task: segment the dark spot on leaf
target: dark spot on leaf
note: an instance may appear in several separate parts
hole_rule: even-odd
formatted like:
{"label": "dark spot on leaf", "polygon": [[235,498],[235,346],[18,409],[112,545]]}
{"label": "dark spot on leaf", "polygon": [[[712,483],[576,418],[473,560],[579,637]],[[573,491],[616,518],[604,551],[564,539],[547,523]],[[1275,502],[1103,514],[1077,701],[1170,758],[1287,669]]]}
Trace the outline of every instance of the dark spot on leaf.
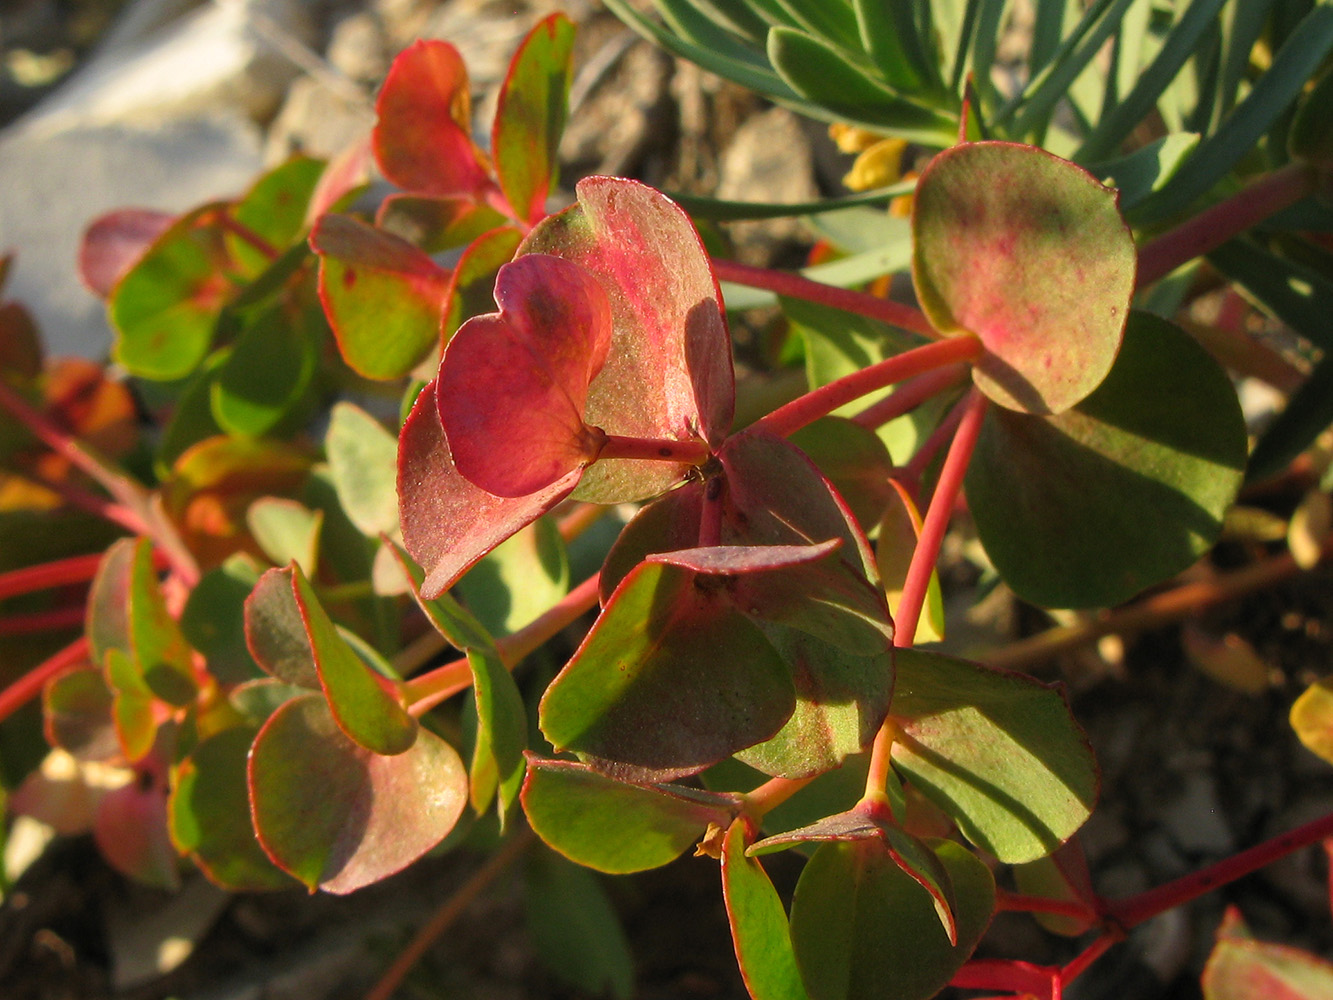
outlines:
{"label": "dark spot on leaf", "polygon": [[357,274],[354,268],[347,268],[344,272],[342,280],[345,289],[351,289],[355,284],[357,280]]}

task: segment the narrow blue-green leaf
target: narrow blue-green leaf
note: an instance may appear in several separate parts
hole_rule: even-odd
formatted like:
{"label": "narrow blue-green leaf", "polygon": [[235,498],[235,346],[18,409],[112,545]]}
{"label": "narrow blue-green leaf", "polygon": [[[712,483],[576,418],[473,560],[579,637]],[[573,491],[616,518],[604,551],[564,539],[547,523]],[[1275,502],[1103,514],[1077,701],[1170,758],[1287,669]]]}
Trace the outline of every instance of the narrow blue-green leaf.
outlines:
{"label": "narrow blue-green leaf", "polygon": [[854,207],[883,205],[897,197],[911,193],[915,188],[915,178],[857,194],[811,202],[775,203],[733,201],[672,191],[667,192],[670,197],[696,218],[720,221],[753,220],[814,215],[839,211]]}
{"label": "narrow blue-green leaf", "polygon": [[1015,140],[1044,130],[1057,104],[1096,55],[1103,43],[1117,26],[1125,11],[1134,0],[1095,0],[1077,26],[1067,37],[1046,67],[1000,112],[994,124],[1002,128]]}
{"label": "narrow blue-green leaf", "polygon": [[[961,90],[964,79],[970,71],[970,59],[973,42],[977,31],[982,0],[967,0],[964,9],[951,60],[948,80],[950,91],[957,92]],[[1002,9],[1002,4],[991,3],[990,6]]]}
{"label": "narrow blue-green leaf", "polygon": [[1070,5],[1068,0],[1036,0],[1029,66],[1029,74],[1034,77],[1047,66],[1057,51],[1064,36],[1064,27],[1066,12]]}
{"label": "narrow blue-green leaf", "polygon": [[758,49],[762,49],[770,23],[745,0],[696,0],[695,6],[702,13],[721,27],[744,38]]}
{"label": "narrow blue-green leaf", "polygon": [[1122,212],[1129,210],[1166,184],[1198,146],[1201,137],[1195,133],[1171,133],[1143,146],[1128,155],[1112,160],[1087,166],[1089,172],[1120,192],[1120,207]]}
{"label": "narrow blue-green leaf", "polygon": [[772,0],[779,6],[787,11],[795,25],[849,53],[857,54],[861,52],[859,31],[855,15],[846,0],[831,2],[827,0]]}
{"label": "narrow blue-green leaf", "polygon": [[927,86],[933,87],[938,84],[938,70],[926,68],[922,40],[918,37],[910,3],[885,3],[880,0],[852,0],[862,47],[872,60],[885,80],[897,90],[912,91]]}
{"label": "narrow blue-green leaf", "polygon": [[788,928],[787,914],[777,893],[759,861],[746,855],[746,820],[734,821],[726,835],[721,859],[723,890],[736,956],[747,989],[754,1000],[809,1000],[796,961]]}
{"label": "narrow blue-green leaf", "polygon": [[941,111],[913,102],[873,79],[847,59],[846,55],[820,39],[795,29],[776,27],[768,35],[768,57],[777,73],[798,93],[824,110],[820,117],[832,117],[874,129],[886,130],[907,140],[937,147],[950,144],[956,137],[957,119]]}
{"label": "narrow blue-green leaf", "polygon": [[1218,10],[1226,0],[1194,0],[1168,33],[1161,49],[1130,90],[1101,120],[1093,132],[1071,158],[1083,165],[1113,155],[1131,132],[1155,106],[1161,94],[1196,50],[1199,38],[1213,25]]}
{"label": "narrow blue-green leaf", "polygon": [[1270,251],[1255,241],[1243,238],[1231,241],[1208,254],[1209,261],[1231,280],[1243,288],[1267,310],[1298,333],[1326,352],[1333,351],[1333,326],[1329,321],[1333,303],[1333,279],[1313,268]]}
{"label": "narrow blue-green leaf", "polygon": [[1333,423],[1333,357],[1327,356],[1316,367],[1303,385],[1289,399],[1286,406],[1259,440],[1251,456],[1247,477],[1251,480],[1258,480],[1279,473],[1293,459],[1308,447],[1321,432]]}
{"label": "narrow blue-green leaf", "polygon": [[1230,0],[1218,20],[1221,42],[1212,120],[1210,131],[1215,131],[1225,116],[1235,107],[1240,95],[1240,85],[1248,76],[1254,48],[1264,30],[1274,0]]}
{"label": "narrow blue-green leaf", "polygon": [[1118,103],[1136,84],[1140,76],[1141,65],[1140,59],[1153,15],[1154,4],[1149,0],[1140,0],[1127,10],[1115,38],[1113,68],[1109,75],[1115,86],[1107,86],[1107,94],[1113,103]]}
{"label": "narrow blue-green leaf", "polygon": [[1146,222],[1161,218],[1184,208],[1205,194],[1247,154],[1292,103],[1333,46],[1333,5],[1322,4],[1312,10],[1301,22],[1299,28],[1276,55],[1269,70],[1260,77],[1248,95],[1214,134],[1205,138],[1191,158],[1165,187],[1136,208],[1132,221]]}

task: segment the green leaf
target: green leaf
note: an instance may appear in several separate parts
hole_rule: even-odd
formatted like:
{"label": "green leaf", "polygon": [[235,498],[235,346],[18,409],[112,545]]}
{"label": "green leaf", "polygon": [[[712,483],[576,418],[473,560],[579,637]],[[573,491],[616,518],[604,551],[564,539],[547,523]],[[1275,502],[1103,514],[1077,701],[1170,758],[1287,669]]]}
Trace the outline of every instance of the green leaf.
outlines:
{"label": "green leaf", "polygon": [[1217,935],[1217,941],[1204,969],[1202,985],[1205,1000],[1314,1000],[1333,995],[1333,965],[1313,954],[1291,947],[1259,941],[1253,938],[1236,908],[1229,907]]}
{"label": "green leaf", "polygon": [[403,754],[412,748],[422,732],[415,719],[407,713],[399,686],[370,669],[341,635],[318,601],[311,586],[297,566],[282,571],[290,576],[293,594],[307,634],[318,675],[334,719],[346,735],[358,745],[378,755],[391,756]]}
{"label": "green leaf", "polygon": [[532,829],[547,845],[575,863],[613,875],[657,868],[670,862],[701,838],[709,824],[730,825],[739,801],[733,796],[668,785],[638,785],[621,782],[583,765],[565,761],[543,760],[530,755],[521,800]]}
{"label": "green leaf", "polygon": [[557,168],[557,150],[566,119],[568,93],[571,80],[571,58],[575,31],[573,23],[563,14],[553,14],[544,19],[528,34],[514,56],[501,90],[493,127],[492,152],[501,189],[518,218],[532,224],[544,216],[546,200],[554,184]]}
{"label": "green leaf", "polygon": [[1333,102],[1333,71],[1326,69],[1316,82],[1311,90],[1303,96],[1288,134],[1288,151],[1293,158],[1326,167],[1333,161]]}
{"label": "green leaf", "polygon": [[498,270],[513,258],[522,240],[520,231],[511,226],[501,226],[479,236],[465,249],[452,274],[440,327],[441,341],[447,343],[462,324],[471,317],[494,311],[495,304],[494,292]]}
{"label": "green leaf", "polygon": [[936,87],[941,83],[938,70],[927,53],[927,44],[918,34],[911,4],[899,2],[886,4],[875,0],[852,0],[861,44],[887,83],[896,90],[911,92],[926,86]]}
{"label": "green leaf", "polygon": [[[259,178],[231,212],[233,218],[278,251],[287,249],[304,231],[310,203],[325,167],[324,161],[297,154],[270,170]],[[269,266],[270,258],[247,241],[234,234],[228,234],[229,249],[243,269],[250,273],[257,273]]]}
{"label": "green leaf", "polygon": [[246,523],[257,544],[276,565],[284,565],[295,562],[305,574],[313,574],[318,560],[320,531],[323,519],[320,511],[312,511],[297,501],[281,497],[262,497],[255,500],[246,510]]}
{"label": "green leaf", "polygon": [[1285,407],[1260,438],[1251,454],[1248,479],[1257,480],[1280,473],[1289,462],[1306,449],[1333,421],[1333,359],[1326,355],[1296,392],[1289,398]]}
{"label": "green leaf", "polygon": [[1119,159],[1087,165],[1089,172],[1102,179],[1105,184],[1118,190],[1122,211],[1128,211],[1170,181],[1180,167],[1192,155],[1201,139],[1197,133],[1177,132],[1162,137]]}
{"label": "green leaf", "polygon": [[883,844],[875,839],[822,845],[802,872],[792,903],[791,936],[805,986],[812,1000],[925,1000],[944,986],[972,952],[988,924],[994,908],[994,882],[985,865],[959,845],[939,840],[932,845],[946,871],[957,902],[957,944],[951,944],[933,911],[932,897],[896,864]]}
{"label": "green leaf", "polygon": [[994,141],[957,145],[934,158],[918,183],[913,220],[914,239],[913,281],[930,322],[944,334],[973,333],[981,339],[987,350],[974,366],[974,381],[983,392],[1006,408],[1035,413],[1059,413],[1080,401],[1102,381],[1116,357],[1134,286],[1137,258],[1135,244],[1117,209],[1115,194],[1080,168],[1035,148]]}
{"label": "green leaf", "polygon": [[320,255],[319,294],[344,360],[360,374],[373,379],[392,379],[406,374],[439,342],[441,318],[449,295],[451,276],[420,250],[399,237],[374,228],[350,216],[324,215],[310,235],[310,246]]}
{"label": "green leaf", "polygon": [[399,529],[398,501],[395,487],[397,463],[397,440],[380,422],[352,403],[340,401],[332,407],[324,444],[337,497],[348,517],[359,530],[372,538],[380,535],[397,536]]}
{"label": "green leaf", "polygon": [[114,647],[104,652],[103,661],[106,684],[113,691],[112,718],[116,736],[125,759],[131,763],[140,761],[152,750],[158,727],[154,711],[154,699],[135,663],[122,649]]}
{"label": "green leaf", "polygon": [[788,928],[787,916],[780,898],[760,863],[746,854],[747,823],[737,819],[729,828],[723,845],[722,866],[723,893],[738,963],[748,991],[754,1000],[808,1000],[797,965]]}
{"label": "green leaf", "polygon": [[178,458],[194,445],[208,438],[225,434],[214,417],[212,406],[213,385],[218,372],[229,356],[229,351],[225,349],[211,353],[178,391],[176,401],[157,446],[154,465],[158,478],[166,478]]}
{"label": "green leaf", "polygon": [[80,668],[57,676],[46,685],[42,693],[44,733],[52,747],[60,747],[80,759],[105,760],[119,752],[112,715],[115,694],[108,686],[102,671],[94,668]]}
{"label": "green leaf", "polygon": [[912,142],[933,147],[947,146],[956,137],[957,121],[952,116],[909,100],[868,76],[848,60],[846,53],[805,32],[789,28],[775,27],[769,32],[767,52],[774,69],[793,90],[824,111],[822,116],[846,121],[872,129],[883,130]]}
{"label": "green leaf", "polygon": [[238,555],[205,574],[191,591],[180,619],[181,630],[189,644],[205,656],[209,671],[220,683],[235,684],[262,676],[245,643],[245,602],[259,578],[259,569],[250,557]]}
{"label": "green leaf", "polygon": [[847,504],[862,529],[868,531],[877,523],[886,507],[896,495],[890,481],[893,470],[893,462],[881,438],[873,431],[849,420],[838,417],[826,417],[807,425],[789,436],[788,440],[808,456]]}
{"label": "green leaf", "polygon": [[494,549],[471,569],[456,585],[458,593],[492,636],[508,635],[530,623],[557,603],[568,592],[569,568],[565,547],[554,521],[548,517],[543,517],[520,530]]}
{"label": "green leaf", "polygon": [[257,664],[270,676],[289,685],[315,690],[319,689],[320,683],[311,646],[292,584],[292,570],[275,568],[267,571],[258,580],[244,605],[245,630],[247,646]]}
{"label": "green leaf", "polygon": [[1092,753],[1060,690],[1018,674],[997,671],[962,660],[911,650],[897,651],[898,676],[892,713],[901,735],[894,747],[893,762],[925,796],[954,818],[968,839],[1004,862],[1018,863],[1048,854],[1072,835],[1090,814],[1097,794],[1098,776]]}
{"label": "green leaf", "polygon": [[1054,417],[1034,417],[996,409],[988,413],[965,481],[979,535],[1000,575],[1025,599],[1047,607],[1098,607],[1115,605],[1186,568],[1213,544],[1243,478],[1246,441],[1243,419],[1229,379],[1202,347],[1162,319],[1134,312],[1117,363],[1103,384],[1076,408]]}
{"label": "green leaf", "polygon": [[171,839],[177,850],[191,857],[215,884],[236,892],[289,888],[292,880],[272,863],[257,842],[250,818],[246,777],[246,758],[258,729],[247,726],[228,728],[200,742],[176,768],[172,790],[167,803]]}
{"label": "green leaf", "polygon": [[163,382],[183,378],[195,370],[208,354],[219,312],[232,295],[233,287],[222,272],[228,259],[222,233],[214,221],[217,206],[209,205],[181,217],[152,244],[130,271],[117,282],[108,303],[110,318],[117,332],[113,353],[131,374]]}
{"label": "green leaf", "polygon": [[634,995],[634,968],[628,940],[619,918],[599,878],[586,869],[570,863],[549,851],[533,853],[526,870],[526,927],[537,955],[556,977],[589,995],[610,995],[618,1000],[630,1000]]}
{"label": "green leaf", "polygon": [[467,803],[467,777],[462,763],[454,749],[427,729],[421,729],[409,750],[393,756],[378,755],[350,741],[335,722],[323,697],[311,694],[292,699],[280,707],[263,726],[250,753],[248,765],[251,810],[259,841],[273,862],[310,888],[342,895],[396,873],[440,842],[453,828]]}
{"label": "green leaf", "polygon": [[210,400],[213,417],[222,429],[236,435],[260,436],[276,431],[299,414],[300,405],[308,394],[317,366],[316,349],[308,331],[288,316],[285,308],[279,305],[266,310],[244,329],[215,373],[210,386]]}

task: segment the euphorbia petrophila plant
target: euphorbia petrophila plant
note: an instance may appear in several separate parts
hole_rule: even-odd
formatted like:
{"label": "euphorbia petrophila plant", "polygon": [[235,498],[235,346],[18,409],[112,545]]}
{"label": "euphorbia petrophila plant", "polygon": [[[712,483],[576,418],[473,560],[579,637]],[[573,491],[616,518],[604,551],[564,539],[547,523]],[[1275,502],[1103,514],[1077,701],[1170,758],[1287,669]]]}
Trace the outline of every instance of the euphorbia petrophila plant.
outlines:
{"label": "euphorbia petrophila plant", "polygon": [[[50,742],[80,755],[114,759],[138,776],[98,806],[99,841],[118,868],[170,886],[184,854],[224,887],[353,890],[399,871],[476,816],[529,827],[565,858],[611,874],[661,866],[692,846],[717,858],[739,965],[755,998],[927,997],[947,983],[1054,997],[1130,926],[1333,830],[1327,818],[1183,882],[1120,902],[1103,901],[1081,877],[1076,833],[1097,798],[1097,767],[1060,691],[1025,676],[913,647],[944,629],[933,566],[962,492],[991,561],[1014,590],[1040,605],[1090,607],[1117,604],[1184,569],[1213,544],[1246,468],[1246,434],[1228,376],[1189,336],[1131,302],[1151,282],[1316,186],[1315,167],[1294,166],[1137,248],[1115,191],[1082,168],[1026,142],[984,140],[975,121],[931,159],[913,191],[911,272],[921,310],[800,278],[710,260],[687,214],[663,194],[633,180],[584,178],[574,205],[549,216],[573,29],[556,15],[524,40],[502,90],[489,155],[470,138],[466,72],[452,45],[420,42],[398,58],[380,95],[372,149],[383,174],[400,187],[368,223],[350,211],[362,175],[356,154],[330,167],[298,158],[263,177],[246,196],[174,219],[118,212],[90,230],[84,272],[109,298],[121,364],[174,402],[153,458],[161,481],[146,488],[73,438],[21,352],[8,351],[0,403],[113,499],[45,474],[54,488],[130,532],[99,560],[0,580],[5,595],[92,577],[85,635],[3,695],[6,713],[42,686]],[[736,427],[737,391],[719,276],[775,290],[805,341],[810,392]],[[1056,913],[1098,937],[1064,968],[968,959],[997,907]],[[399,437],[349,401],[332,406],[320,449],[291,439],[333,386],[350,395],[424,369],[434,378],[408,387]],[[532,745],[524,693],[510,672],[527,654],[601,604],[596,617],[550,685],[529,693],[544,740]],[[570,588],[564,548],[607,506],[642,504],[600,559],[601,571]],[[443,642],[403,644],[408,590],[434,630],[464,657],[417,673]],[[787,848],[809,854],[787,913],[760,859]],[[946,145],[958,123],[953,107],[917,120],[916,139]],[[997,889],[994,862],[1013,866],[1041,897]],[[452,271],[429,254],[466,245]],[[42,806],[39,783],[19,799]]]}

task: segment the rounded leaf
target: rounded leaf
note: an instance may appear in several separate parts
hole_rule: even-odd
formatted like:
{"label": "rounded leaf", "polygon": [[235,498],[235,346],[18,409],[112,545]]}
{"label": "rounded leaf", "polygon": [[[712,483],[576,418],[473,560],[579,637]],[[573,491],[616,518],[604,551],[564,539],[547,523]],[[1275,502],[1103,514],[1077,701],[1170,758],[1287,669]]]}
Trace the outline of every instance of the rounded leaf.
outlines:
{"label": "rounded leaf", "polygon": [[1095,389],[1110,369],[1119,347],[1136,278],[1137,254],[1133,239],[1119,212],[1117,194],[1077,166],[1034,147],[1002,142],[963,143],[937,155],[922,175],[915,192],[913,278],[922,306],[933,325],[944,334],[970,333],[980,337],[987,351],[974,365],[977,387],[1002,406],[1029,413],[1059,413],[1074,405]]}

